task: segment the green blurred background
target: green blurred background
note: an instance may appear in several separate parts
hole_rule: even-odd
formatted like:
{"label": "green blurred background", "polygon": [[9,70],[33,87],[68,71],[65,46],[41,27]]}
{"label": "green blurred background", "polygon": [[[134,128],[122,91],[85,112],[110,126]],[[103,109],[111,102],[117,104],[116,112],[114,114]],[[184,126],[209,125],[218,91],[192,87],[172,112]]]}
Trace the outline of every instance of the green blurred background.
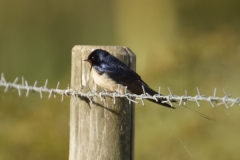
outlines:
{"label": "green blurred background", "polygon": [[[224,96],[222,89],[226,89],[234,97],[240,96],[239,90],[240,42],[240,1],[234,0],[207,1],[187,0],[129,1],[125,0],[117,1],[88,1],[66,0],[58,1],[0,0],[0,72],[4,72],[6,80],[13,81],[18,76],[24,76],[32,86],[36,79],[39,85],[44,85],[45,79],[49,79],[49,87],[54,88],[59,80],[61,83],[60,88],[65,89],[70,81],[71,49],[75,45],[110,45],[127,46],[137,55],[137,71],[150,86],[156,89],[161,85],[163,93],[168,94],[167,87],[170,87],[174,94],[183,95],[186,88],[190,96],[197,94],[196,85],[200,88],[201,93],[208,96],[212,95],[215,87],[219,90],[217,96]],[[135,160],[178,159],[239,159],[240,137],[240,119],[236,112],[240,112],[237,105],[228,110],[223,106],[212,108],[210,104],[202,102],[200,108],[193,102],[188,102],[188,107],[209,115],[217,121],[209,121],[179,106],[176,111],[168,109],[146,102],[146,106],[136,105]],[[24,96],[19,97],[16,90],[4,93],[4,88],[0,88],[0,160],[26,159],[43,160],[68,160],[69,138],[69,97],[62,102],[60,97],[48,99],[46,94],[41,100],[38,95],[31,94],[28,98]],[[192,158],[188,152],[192,153]]]}

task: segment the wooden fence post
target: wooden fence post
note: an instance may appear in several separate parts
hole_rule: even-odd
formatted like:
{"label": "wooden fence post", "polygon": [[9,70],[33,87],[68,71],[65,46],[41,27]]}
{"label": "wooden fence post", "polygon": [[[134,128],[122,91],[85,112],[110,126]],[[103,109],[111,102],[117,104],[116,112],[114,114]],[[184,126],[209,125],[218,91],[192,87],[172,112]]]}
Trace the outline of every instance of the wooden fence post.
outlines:
{"label": "wooden fence post", "polygon": [[[104,98],[102,102],[98,97],[94,97],[91,103],[88,98],[82,97],[71,97],[70,108],[70,143],[69,160],[133,160],[134,156],[134,103],[129,104],[128,100],[124,98],[117,98],[115,105],[112,98],[108,97]],[[89,92],[89,88],[92,90],[103,91],[94,82],[90,74],[90,64],[84,61],[93,49],[102,49],[106,50],[121,60],[135,71],[136,58],[133,52],[126,47],[104,46],[75,46],[72,50],[71,79],[71,88],[76,91]]]}

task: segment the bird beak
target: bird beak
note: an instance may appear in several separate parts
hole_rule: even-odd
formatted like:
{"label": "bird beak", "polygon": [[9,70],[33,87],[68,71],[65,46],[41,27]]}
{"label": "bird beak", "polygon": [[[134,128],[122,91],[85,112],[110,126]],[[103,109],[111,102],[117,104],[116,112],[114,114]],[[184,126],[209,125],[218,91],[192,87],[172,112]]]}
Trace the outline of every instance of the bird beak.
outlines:
{"label": "bird beak", "polygon": [[90,70],[91,72],[92,66],[92,61],[91,61],[88,59],[83,60],[89,62],[91,66]]}
{"label": "bird beak", "polygon": [[83,60],[86,61],[90,63],[92,66],[92,61],[88,59]]}

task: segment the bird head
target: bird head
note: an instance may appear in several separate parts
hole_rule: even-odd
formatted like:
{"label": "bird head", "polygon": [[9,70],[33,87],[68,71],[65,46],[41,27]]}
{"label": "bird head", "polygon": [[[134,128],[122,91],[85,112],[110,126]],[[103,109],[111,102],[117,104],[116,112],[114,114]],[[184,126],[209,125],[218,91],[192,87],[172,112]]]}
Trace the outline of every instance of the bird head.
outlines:
{"label": "bird head", "polygon": [[97,49],[93,51],[92,51],[86,60],[83,60],[89,62],[91,66],[91,67],[90,71],[91,70],[93,65],[95,65],[101,61],[105,59],[105,57],[109,55],[110,54],[106,51],[101,49]]}

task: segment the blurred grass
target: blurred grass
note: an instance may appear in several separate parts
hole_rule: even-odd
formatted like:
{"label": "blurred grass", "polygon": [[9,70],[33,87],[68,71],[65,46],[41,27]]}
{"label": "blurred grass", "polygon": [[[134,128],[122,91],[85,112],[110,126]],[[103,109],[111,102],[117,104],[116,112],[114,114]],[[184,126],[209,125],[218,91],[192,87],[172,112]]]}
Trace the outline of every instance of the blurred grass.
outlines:
{"label": "blurred grass", "polygon": [[[144,2],[122,1],[51,1],[30,1],[26,0],[20,1],[0,1],[0,72],[4,72],[7,79],[13,81],[16,76],[24,76],[32,85],[36,79],[39,85],[43,85],[47,77],[50,87],[56,87],[57,81],[61,82],[61,88],[65,88],[70,81],[70,68],[71,48],[76,44],[101,45],[122,45],[130,47],[137,56],[137,71],[150,86],[157,89],[161,85],[163,93],[167,94],[167,87],[171,88],[174,94],[184,94],[184,89],[188,89],[189,96],[196,94],[196,85],[204,95],[212,95],[215,86],[218,90],[218,95],[223,97],[222,88],[224,88],[235,97],[239,97],[239,80],[240,40],[239,1],[194,1],[184,0],[180,2],[175,0],[169,1],[165,0]],[[213,108],[207,103],[201,103],[201,108],[197,108],[195,103],[188,103],[188,106],[212,117],[218,121],[214,122],[206,120],[182,108],[172,111],[147,102],[146,108],[136,104],[136,124],[135,159],[183,159],[193,159],[187,152],[184,147],[175,135],[179,137],[195,159],[239,159],[238,149],[240,144],[237,140],[240,132],[239,124],[240,120],[237,114],[238,109],[236,105],[230,110],[226,110],[224,106]],[[46,94],[42,100],[37,96],[32,95],[28,98],[18,96],[16,91],[6,93],[0,88],[0,159],[8,160],[17,159],[68,159],[69,124],[69,101],[66,97],[64,102],[60,102],[60,97],[48,100]]]}

